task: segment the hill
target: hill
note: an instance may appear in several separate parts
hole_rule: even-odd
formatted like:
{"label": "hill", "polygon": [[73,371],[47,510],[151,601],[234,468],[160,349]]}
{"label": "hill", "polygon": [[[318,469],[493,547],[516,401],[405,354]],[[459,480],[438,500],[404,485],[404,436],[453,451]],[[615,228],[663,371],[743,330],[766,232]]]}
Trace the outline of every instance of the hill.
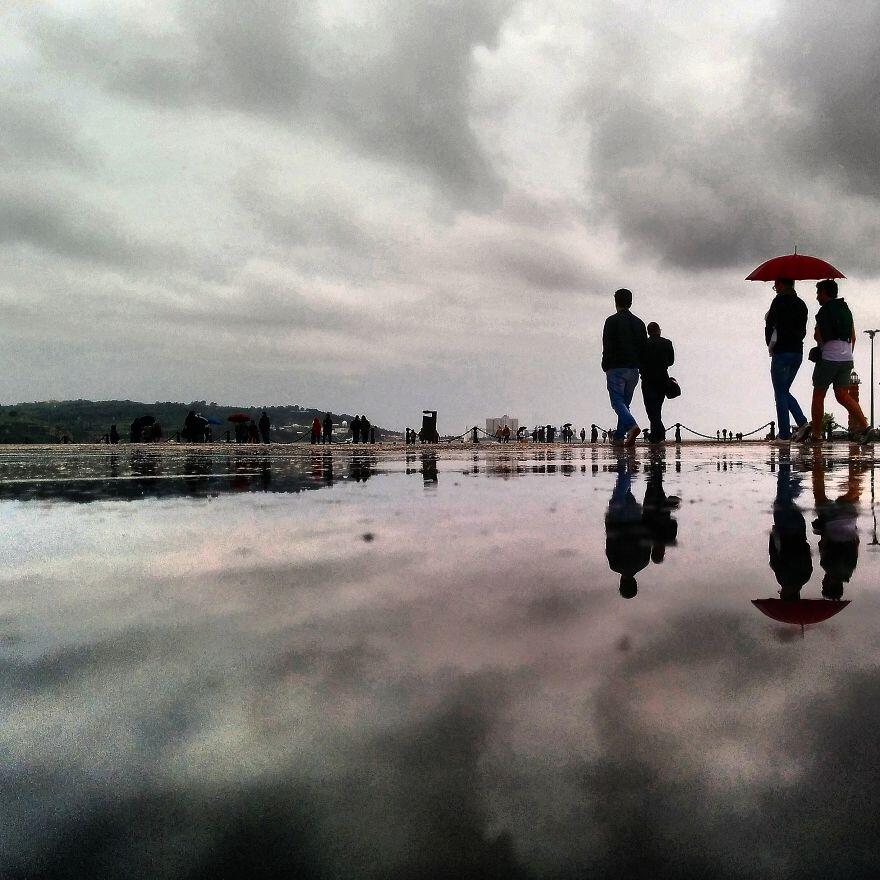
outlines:
{"label": "hill", "polygon": [[[182,428],[185,416],[192,409],[221,423],[213,427],[215,439],[220,439],[231,426],[227,419],[233,412],[244,412],[258,420],[264,408],[272,422],[272,436],[280,442],[290,441],[307,431],[316,415],[322,420],[328,410],[293,405],[257,407],[222,405],[215,402],[195,401],[189,403],[169,402],[146,403],[128,400],[94,401],[80,399],[59,401],[26,402],[0,406],[0,443],[56,443],[67,437],[73,442],[96,442],[115,424],[124,442],[128,440],[130,424],[142,415],[152,415],[162,425],[165,437],[172,437]],[[333,412],[335,431],[339,432],[341,421],[351,422],[354,415]],[[391,430],[376,426],[377,440]]]}

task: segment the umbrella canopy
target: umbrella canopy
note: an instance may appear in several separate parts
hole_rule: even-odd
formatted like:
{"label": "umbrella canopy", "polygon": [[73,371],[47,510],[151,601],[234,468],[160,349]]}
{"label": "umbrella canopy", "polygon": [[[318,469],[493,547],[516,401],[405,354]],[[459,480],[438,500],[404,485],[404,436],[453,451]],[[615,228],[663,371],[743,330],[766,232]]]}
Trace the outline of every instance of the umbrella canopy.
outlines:
{"label": "umbrella canopy", "polygon": [[224,424],[221,420],[214,417],[206,417],[207,424],[218,425]]}
{"label": "umbrella canopy", "polygon": [[238,412],[230,415],[227,420],[231,422],[247,422],[251,421],[252,417],[246,413]]}
{"label": "umbrella canopy", "polygon": [[804,626],[811,624],[816,624],[827,620],[841,611],[849,604],[849,600],[804,599],[788,600],[768,598],[764,599],[752,600],[752,604],[767,616],[780,622]]}
{"label": "umbrella canopy", "polygon": [[795,281],[802,280],[819,280],[835,278],[845,278],[844,274],[827,262],[816,257],[795,253],[794,254],[779,256],[766,261],[754,270],[746,279],[752,281],[773,281],[779,278],[788,278]]}

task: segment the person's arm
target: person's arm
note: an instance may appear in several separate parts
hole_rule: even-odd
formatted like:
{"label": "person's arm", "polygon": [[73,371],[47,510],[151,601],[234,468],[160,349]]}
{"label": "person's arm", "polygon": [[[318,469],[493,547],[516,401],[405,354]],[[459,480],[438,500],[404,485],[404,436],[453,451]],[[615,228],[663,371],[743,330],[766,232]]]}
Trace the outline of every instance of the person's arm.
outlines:
{"label": "person's arm", "polygon": [[674,348],[672,343],[670,339],[668,349],[668,364],[667,366],[671,367],[674,363],[675,359]]}
{"label": "person's arm", "polygon": [[610,326],[610,317],[605,322],[603,329],[603,347],[602,352],[601,367],[604,372],[608,369],[607,364],[611,346],[612,344]]}
{"label": "person's arm", "polygon": [[765,344],[769,347],[771,343],[771,339],[773,332],[776,328],[776,323],[777,319],[776,312],[776,299],[774,298],[765,316]]}

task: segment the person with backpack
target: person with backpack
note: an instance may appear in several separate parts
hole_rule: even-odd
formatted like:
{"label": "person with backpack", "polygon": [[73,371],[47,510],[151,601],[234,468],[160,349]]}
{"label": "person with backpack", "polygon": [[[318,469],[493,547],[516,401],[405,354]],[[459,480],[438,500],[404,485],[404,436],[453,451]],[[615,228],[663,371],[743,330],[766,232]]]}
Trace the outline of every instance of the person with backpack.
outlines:
{"label": "person with backpack", "polygon": [[615,443],[633,447],[641,430],[629,409],[639,380],[639,372],[647,340],[647,331],[643,321],[631,313],[632,291],[622,288],[613,293],[617,312],[606,319],[603,329],[603,349],[601,366],[606,375],[606,382],[612,408],[618,417],[618,423],[613,438]]}
{"label": "person with backpack", "polygon": [[836,400],[845,408],[857,426],[853,439],[863,443],[870,439],[871,431],[860,405],[848,392],[853,368],[853,348],[856,339],[852,314],[846,302],[838,296],[838,286],[836,280],[828,279],[817,282],[817,297],[820,307],[817,313],[814,337],[817,343],[817,358],[813,373],[813,393],[811,410],[813,443],[822,443],[821,428],[826,395],[829,387],[833,385]]}

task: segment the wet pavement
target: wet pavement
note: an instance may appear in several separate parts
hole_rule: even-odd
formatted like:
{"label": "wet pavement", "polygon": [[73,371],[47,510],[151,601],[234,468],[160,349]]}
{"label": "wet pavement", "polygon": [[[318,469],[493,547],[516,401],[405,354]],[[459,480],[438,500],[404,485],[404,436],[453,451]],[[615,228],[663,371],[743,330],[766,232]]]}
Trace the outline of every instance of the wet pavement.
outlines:
{"label": "wet pavement", "polygon": [[880,684],[880,551],[874,514],[874,451],[843,444],[789,452],[754,444],[674,447],[619,457],[609,447],[542,450],[291,451],[36,449],[0,451],[0,708],[0,877],[500,877],[509,878],[652,877],[871,877],[879,860]]}

